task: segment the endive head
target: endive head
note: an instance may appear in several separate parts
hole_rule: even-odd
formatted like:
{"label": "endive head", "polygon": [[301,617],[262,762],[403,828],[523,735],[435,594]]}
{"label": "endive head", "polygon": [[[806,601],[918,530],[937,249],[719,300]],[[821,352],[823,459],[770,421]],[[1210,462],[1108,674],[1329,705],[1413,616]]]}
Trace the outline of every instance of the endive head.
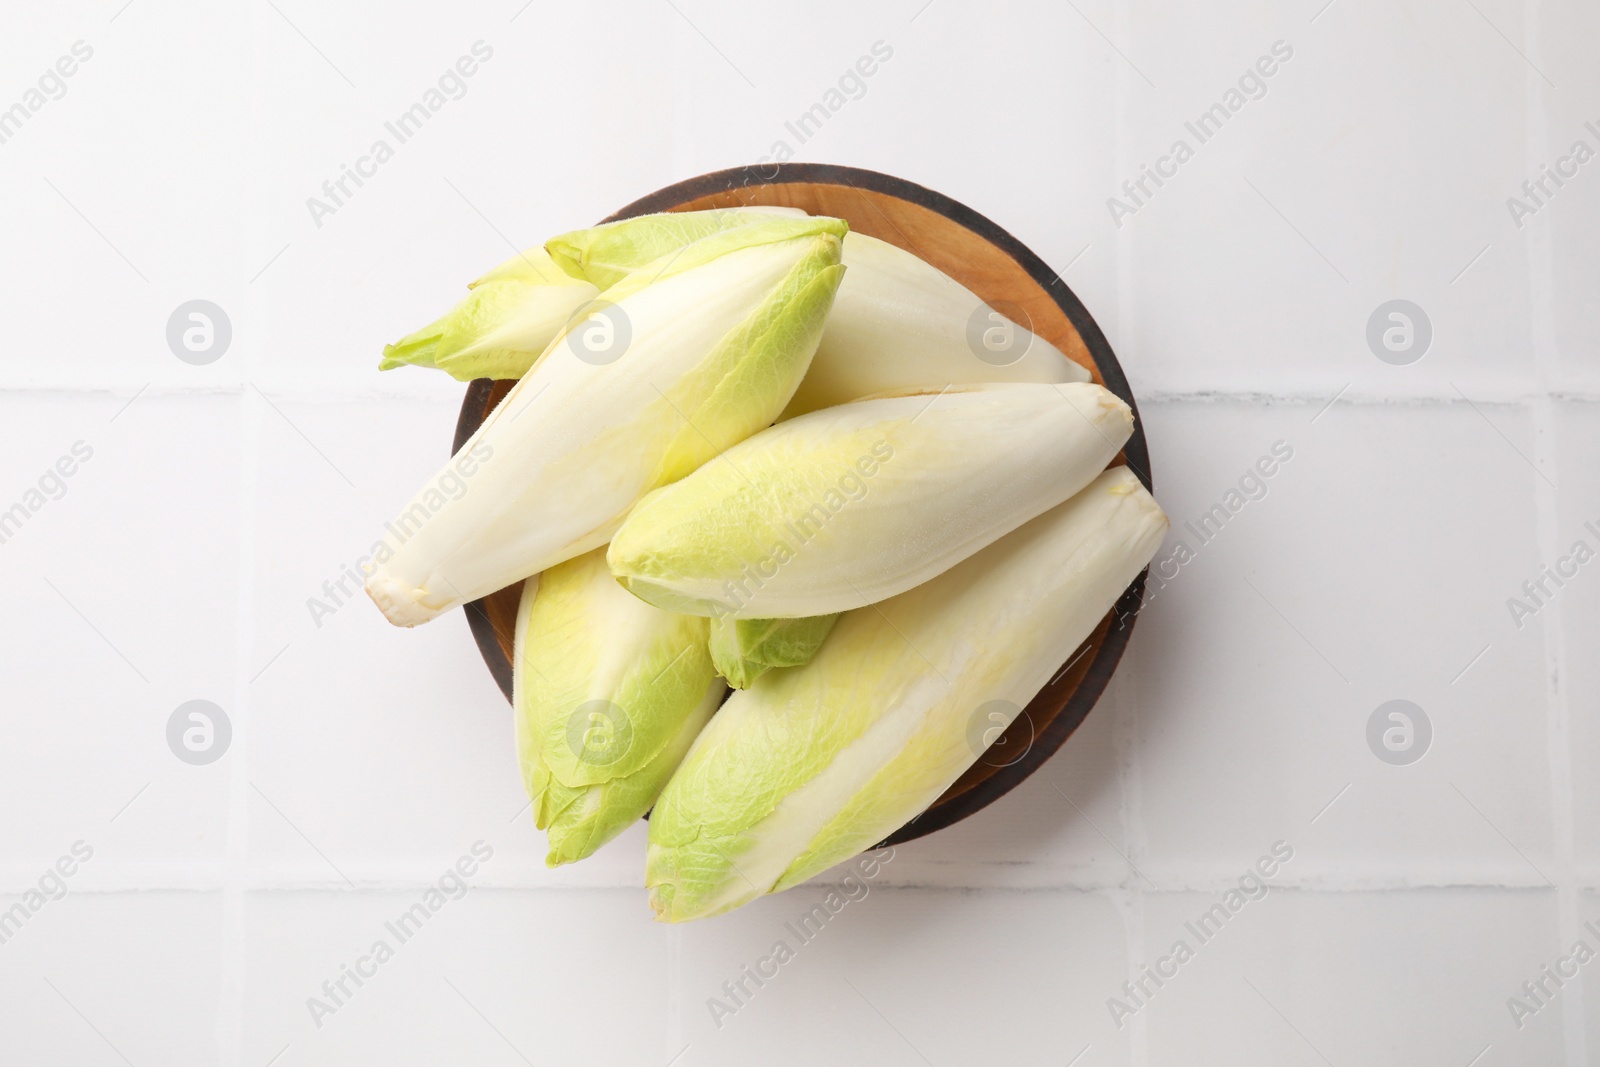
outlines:
{"label": "endive head", "polygon": [[725,692],[707,654],[707,620],[667,613],[648,607],[619,589],[604,564],[603,551],[595,551],[553,567],[526,584],[517,622],[514,652],[514,703],[520,763],[537,825],[548,832],[550,866],[582,859],[648,812],[663,784]]}
{"label": "endive head", "polygon": [[380,371],[405,365],[434,366],[465,382],[480,377],[519,378],[579,309],[599,294],[597,286],[566,273],[543,249],[532,249],[508,260],[471,284],[469,293],[442,317],[385,349]]}
{"label": "endive head", "polygon": [[1132,411],[1113,394],[1094,384],[991,383],[950,388],[936,393],[870,398],[814,412],[761,431],[682,479],[643,498],[614,535],[608,558],[614,574],[632,593],[666,610],[746,619],[814,617],[875,603],[931,578],[1081,489],[1112,459],[1132,431]]}
{"label": "endive head", "polygon": [[1123,467],[1103,473],[1077,495],[942,574],[884,603],[845,613],[810,664],[762,676],[751,688],[734,694],[706,727],[663,793],[650,820],[646,878],[658,917],[675,922],[716,915],[768,892],[784,890],[871,846],[928,809],[1053,677],[1146,565],[1167,532],[1167,519],[1133,474]]}

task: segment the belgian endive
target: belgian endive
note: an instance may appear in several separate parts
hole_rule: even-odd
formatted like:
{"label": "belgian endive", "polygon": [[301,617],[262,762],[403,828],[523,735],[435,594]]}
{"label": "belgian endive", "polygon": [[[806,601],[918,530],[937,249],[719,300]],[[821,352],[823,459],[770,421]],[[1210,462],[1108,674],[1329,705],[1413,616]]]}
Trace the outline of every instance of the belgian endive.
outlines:
{"label": "belgian endive", "polygon": [[612,539],[608,558],[614,574],[632,593],[661,608],[721,618],[760,619],[820,616],[884,600],[926,581],[1086,486],[1117,453],[1132,431],[1132,411],[1119,399],[1098,385],[1001,383],[960,387],[942,392],[865,399],[801,416],[756,434],[677,483],[663,487],[641,500]]}
{"label": "belgian endive", "polygon": [[[470,293],[441,318],[384,349],[380,371],[410,364],[436,367],[463,381],[481,377],[520,377],[578,311],[600,293],[598,287],[579,276],[568,275],[543,249],[531,249],[508,260],[469,285]],[[518,367],[517,374],[504,374],[507,367]]]}
{"label": "belgian endive", "polygon": [[982,382],[1066,383],[1087,381],[1091,374],[1048,341],[998,311],[960,283],[911,252],[863,233],[849,233],[844,242],[843,261],[848,269],[813,365],[785,412],[785,418],[878,393]]}
{"label": "belgian endive", "polygon": [[752,688],[733,694],[703,730],[659,799],[650,822],[646,881],[657,918],[675,922],[723,913],[765,893],[789,888],[880,841],[928,807],[993,741],[996,710],[1008,722],[1046,684],[1151,558],[1165,534],[1167,519],[1131,472],[1121,467],[1105,472],[1082,492],[935,579],[873,608],[846,613],[809,666],[764,675]]}
{"label": "belgian endive", "polygon": [[465,449],[483,445],[491,454],[455,497],[442,497],[431,480],[390,526],[393,555],[373,564],[365,587],[393,624],[412,625],[606,543],[631,506],[648,491],[682,477],[713,456],[772,422],[791,396],[810,361],[841,275],[840,240],[846,224],[834,219],[767,217],[762,222],[707,236],[626,277],[573,321],[477,430]]}
{"label": "belgian endive", "polygon": [[609,574],[602,551],[597,550],[558,565],[527,581],[516,623],[514,651],[514,702],[519,761],[537,825],[548,832],[548,865],[555,866],[585,858],[649,811],[665,782],[727,691],[712,666],[707,649],[707,619],[660,612],[622,591]]}
{"label": "belgian endive", "polygon": [[[1090,373],[1050,343],[997,311],[966,287],[911,252],[868,235],[852,232],[844,238],[843,262],[848,267],[811,368],[784,414],[785,418],[882,392],[996,381],[1060,383],[1086,381]],[[605,289],[640,265],[706,232],[745,225],[773,208],[735,208],[641,216],[559,236],[546,246],[567,270]]]}
{"label": "belgian endive", "polygon": [[[785,417],[882,392],[991,381],[1063,383],[1088,380],[1089,373],[1046,340],[1008,318],[958,282],[913,253],[865,234],[851,233],[844,238],[843,263],[848,267],[812,366],[785,412]],[[463,304],[445,318],[386,351],[385,369],[403,362],[434,363],[459,377],[521,378],[539,355],[543,346],[506,343],[507,336],[537,337],[528,322],[552,323],[551,316],[579,294],[570,290],[573,278],[604,292],[641,267],[707,236],[763,222],[776,215],[805,216],[799,209],[756,206],[649,214],[560,235],[518,258],[540,265],[540,276],[553,278],[558,291],[544,295],[529,287],[504,291],[505,300]]]}

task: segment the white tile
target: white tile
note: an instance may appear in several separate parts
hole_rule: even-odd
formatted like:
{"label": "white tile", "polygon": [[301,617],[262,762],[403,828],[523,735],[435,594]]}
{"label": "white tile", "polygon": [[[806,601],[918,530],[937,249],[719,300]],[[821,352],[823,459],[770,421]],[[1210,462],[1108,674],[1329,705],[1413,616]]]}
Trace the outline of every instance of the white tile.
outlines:
{"label": "white tile", "polygon": [[[289,251],[261,277],[265,353],[256,372],[271,382],[302,380],[360,386],[373,382],[382,345],[418,328],[464,296],[466,283],[518,250],[597,220],[671,180],[667,143],[673,99],[670,52],[659,46],[675,17],[667,6],[631,3],[614,14],[629,30],[604,35],[599,53],[591,13],[574,8],[512,4],[496,11],[419,7],[413,19],[370,4],[338,12],[307,6],[301,27],[343,65],[360,90],[352,91],[269,12],[263,29],[277,36],[284,57],[308,65],[299,77],[273,79],[264,71],[261,110],[263,150],[273,160],[263,176],[260,262],[287,243]],[[418,132],[402,141],[385,127],[434,88],[443,74],[481,40],[479,67]],[[317,224],[306,202],[347,165],[356,166],[380,139],[394,151],[370,178]],[[399,370],[399,381],[423,373]],[[588,40],[586,47],[553,44]]]}
{"label": "white tile", "polygon": [[119,864],[218,855],[225,823],[226,760],[202,768],[181,763],[167,747],[167,721],[179,704],[198,698],[227,707],[233,690],[239,549],[238,407],[233,397],[145,395],[130,404],[108,396],[22,393],[4,396],[3,506],[24,505],[61,458],[80,445],[74,474],[46,485],[47,500],[0,548],[9,595],[6,658],[7,707],[16,708],[0,775],[6,805],[29,816],[6,821],[6,860],[31,863],[82,836],[104,848],[94,874]]}
{"label": "white tile", "polygon": [[192,893],[99,894],[70,891],[65,897],[45,903],[3,946],[5,965],[0,971],[0,994],[7,1004],[6,1025],[0,1028],[0,1056],[6,1063],[145,1064],[203,1067],[219,1063],[219,985],[222,975],[222,909],[219,895]]}
{"label": "white tile", "polygon": [[[1571,0],[1558,0],[1540,6],[1540,25],[1534,55],[1541,70],[1558,88],[1537,81],[1543,127],[1536,154],[1505,198],[1516,197],[1534,213],[1517,212],[1518,234],[1549,264],[1538,288],[1549,302],[1550,342],[1558,354],[1559,384],[1591,393],[1600,387],[1600,333],[1595,281],[1600,262],[1595,250],[1600,234],[1600,168],[1593,159],[1575,166],[1575,146],[1582,141],[1592,157],[1600,151],[1600,108],[1595,105],[1600,79],[1583,46],[1600,27],[1600,15],[1591,5]],[[1545,179],[1532,198],[1520,189],[1521,182]],[[1551,179],[1545,167],[1567,171],[1568,177]],[[1507,226],[1513,226],[1511,204],[1505,205]]]}
{"label": "white tile", "polygon": [[[1592,711],[1600,704],[1600,667],[1589,652],[1600,637],[1600,566],[1575,564],[1577,543],[1584,542],[1591,553],[1600,551],[1600,492],[1589,474],[1600,461],[1600,408],[1591,402],[1556,405],[1556,436],[1559,473],[1554,529],[1547,536],[1548,552],[1540,552],[1540,564],[1578,571],[1559,588],[1546,579],[1544,596],[1537,601],[1516,589],[1506,594],[1536,608],[1539,614],[1522,617],[1525,629],[1561,625],[1564,669],[1557,678],[1569,723],[1569,771],[1573,796],[1573,836],[1575,860],[1586,885],[1600,884],[1600,853],[1595,844],[1595,833],[1600,830],[1600,791],[1591,769],[1600,749],[1600,731]],[[1543,576],[1530,570],[1527,579],[1536,580]]]}
{"label": "white tile", "polygon": [[[1526,249],[1504,216],[1503,197],[1521,180],[1529,129],[1524,66],[1514,50],[1468,5],[1421,9],[1336,4],[1310,22],[1318,3],[1292,13],[1263,5],[1222,17],[1208,7],[1142,6],[1137,15],[1134,46],[1162,93],[1129,92],[1128,179],[1184,139],[1195,154],[1118,229],[1134,278],[1126,327],[1114,335],[1136,385],[1163,390],[1336,391],[1347,383],[1372,391],[1450,394],[1450,383],[1510,390],[1532,383],[1530,272]],[[1380,305],[1397,298],[1421,305],[1433,327],[1432,345],[1419,364],[1396,368],[1378,360],[1366,343],[1367,320]],[[1219,102],[1278,41],[1291,55],[1259,89],[1204,143],[1183,126]],[[1515,40],[1521,17],[1512,3],[1484,6]],[[1486,245],[1490,251],[1456,280]]]}
{"label": "white tile", "polygon": [[1185,927],[1219,902],[1220,896],[1184,894],[1147,899],[1144,915],[1148,962],[1156,964],[1182,939],[1193,953],[1126,1023],[1144,1028],[1150,1062],[1213,1065],[1247,1062],[1289,1065],[1467,1063],[1492,1045],[1483,1062],[1534,1065],[1564,1063],[1561,1014],[1577,1005],[1552,1003],[1518,1031],[1505,1004],[1546,963],[1559,957],[1572,940],[1558,926],[1553,893],[1421,889],[1403,893],[1323,894],[1281,891],[1243,905],[1204,943]]}
{"label": "white tile", "polygon": [[[1146,405],[1158,494],[1175,526],[1158,562],[1187,544],[1195,555],[1147,604],[1125,669],[1134,685],[1140,723],[1136,751],[1147,852],[1141,866],[1160,885],[1206,870],[1220,878],[1280,837],[1303,847],[1290,877],[1356,884],[1491,880],[1543,885],[1553,865],[1541,630],[1508,626],[1503,600],[1531,571],[1537,557],[1536,473],[1513,448],[1532,454],[1530,416],[1520,409],[1455,405],[1334,406],[1318,419],[1314,407],[1218,405]],[[1392,699],[1411,700],[1430,717],[1434,736],[1425,757],[1407,766],[1389,766],[1368,749],[1365,727],[1377,707]],[[1245,506],[1206,544],[1188,529],[1279,441],[1294,452],[1265,483],[1267,495]]]}
{"label": "white tile", "polygon": [[[1580,929],[1563,932],[1562,950],[1570,950],[1580,938],[1592,949],[1600,949],[1600,937],[1596,937],[1586,924],[1593,922],[1600,927],[1600,895],[1591,892],[1579,895],[1576,919]],[[1582,1012],[1586,1032],[1592,1029],[1595,1021],[1600,1018],[1600,983],[1585,980],[1580,1003],[1576,991],[1563,987],[1558,995],[1564,1003],[1569,999],[1573,1002],[1566,1010],[1570,1012]],[[1544,1005],[1538,1005],[1538,1014],[1524,1020],[1529,1028],[1539,1023],[1546,1011]],[[1540,963],[1556,963],[1554,958]],[[1524,980],[1531,980],[1536,976],[1528,975]],[[1524,997],[1524,1004],[1530,1003],[1528,998]],[[1546,989],[1554,984],[1547,981]],[[1546,997],[1547,1002],[1555,998]]]}
{"label": "white tile", "polygon": [[[1,366],[25,380],[80,385],[96,378],[136,386],[151,379],[217,380],[218,367],[200,373],[174,359],[164,339],[168,315],[183,301],[203,296],[238,312],[255,256],[247,207],[253,162],[248,114],[248,20],[244,4],[189,4],[174,5],[74,5],[29,35],[34,45],[22,70],[41,71],[65,54],[81,59],[60,98],[44,105],[6,145],[5,197],[13,207],[0,260],[14,304],[28,313],[12,317],[11,340]],[[40,353],[57,353],[67,358],[41,360]]]}
{"label": "white tile", "polygon": [[[667,931],[651,922],[642,891],[508,892],[477,888],[443,902],[424,919],[399,928],[400,917],[424,898],[420,885],[416,890],[375,893],[272,893],[251,895],[246,904],[248,927],[241,1063],[264,1063],[288,1045],[279,1063],[291,1066],[376,1062],[557,1062],[611,1065],[667,1061],[668,965]],[[322,990],[349,971],[368,972],[360,986],[346,976],[343,992]]]}
{"label": "white tile", "polygon": [[[891,1064],[953,1063],[1062,1064],[1094,1044],[1082,1064],[1128,1064],[1127,1040],[1103,1024],[1105,990],[1115,987],[1126,967],[1127,947],[1119,912],[1102,896],[1070,892],[932,891],[878,887],[869,879],[830,903],[822,887],[806,886],[765,899],[728,916],[685,925],[675,934],[681,971],[679,1005],[687,1063],[710,1065],[758,1062],[789,1065],[850,1059]],[[745,970],[772,975],[759,987]],[[741,981],[746,993],[730,992],[723,985]]]}

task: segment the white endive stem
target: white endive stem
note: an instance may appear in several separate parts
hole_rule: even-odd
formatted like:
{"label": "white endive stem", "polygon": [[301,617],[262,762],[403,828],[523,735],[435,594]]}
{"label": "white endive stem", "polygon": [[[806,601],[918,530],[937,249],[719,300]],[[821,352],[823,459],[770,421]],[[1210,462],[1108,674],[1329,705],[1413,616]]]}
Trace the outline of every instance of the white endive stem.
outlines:
{"label": "white endive stem", "polygon": [[623,280],[561,335],[485,421],[462,451],[476,463],[470,478],[461,476],[459,456],[422,490],[389,528],[391,555],[377,554],[366,589],[392,623],[410,626],[605,543],[640,495],[691,472],[705,460],[773,421],[809,363],[841,272],[837,220],[773,218],[766,224],[706,238]]}
{"label": "white endive stem", "polygon": [[811,368],[784,413],[786,418],[875,394],[983,382],[1066,383],[1088,381],[1091,373],[1049,342],[1002,315],[967,288],[912,253],[876,238],[852,231],[844,240],[843,262],[848,269]]}
{"label": "white endive stem", "polygon": [[1047,682],[1095,627],[1159,547],[1168,523],[1157,505],[1126,467],[1105,472],[1081,493],[939,577],[889,601],[844,615],[811,664],[768,674],[732,696],[704,729],[662,794],[652,815],[646,878],[658,918],[674,922],[726,912],[764,893],[791,887],[883,839],[933,803]]}
{"label": "white endive stem", "polygon": [[608,558],[614,573],[631,592],[664,609],[724,618],[763,619],[821,616],[873,603],[917,586],[1074,494],[1102,471],[1132,433],[1132,414],[1127,405],[1102,387],[1086,383],[1055,385],[1011,383],[962,386],[944,392],[860,400],[783,422],[750,438],[679,482],[643,499],[614,536]]}

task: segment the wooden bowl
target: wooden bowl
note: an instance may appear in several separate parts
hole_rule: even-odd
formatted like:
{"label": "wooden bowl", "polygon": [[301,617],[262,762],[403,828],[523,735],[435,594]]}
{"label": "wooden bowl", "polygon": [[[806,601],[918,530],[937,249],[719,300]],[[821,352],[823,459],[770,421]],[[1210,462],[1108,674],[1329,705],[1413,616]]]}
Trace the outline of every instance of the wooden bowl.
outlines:
{"label": "wooden bowl", "polygon": [[[935,265],[1091,370],[1094,380],[1121,398],[1136,414],[1133,434],[1116,462],[1124,462],[1151,488],[1146,438],[1129,385],[1100,329],[1058,274],[1011,235],[970,208],[916,184],[876,172],[835,165],[788,163],[759,165],[714,172],[671,185],[620,209],[607,222],[649,213],[747,205],[781,205],[846,219],[851,229],[888,241]],[[927,811],[889,837],[884,844],[902,843],[941,829],[978,811],[1018,785],[1057,750],[1088,714],[1104,689],[1129,640],[1146,578],[1142,572],[1095,630],[1001,736]],[[512,634],[521,591],[520,583],[467,605],[467,618],[487,666],[509,701],[512,691]],[[515,383],[480,378],[469,385],[457,425],[454,448],[458,450]]]}

